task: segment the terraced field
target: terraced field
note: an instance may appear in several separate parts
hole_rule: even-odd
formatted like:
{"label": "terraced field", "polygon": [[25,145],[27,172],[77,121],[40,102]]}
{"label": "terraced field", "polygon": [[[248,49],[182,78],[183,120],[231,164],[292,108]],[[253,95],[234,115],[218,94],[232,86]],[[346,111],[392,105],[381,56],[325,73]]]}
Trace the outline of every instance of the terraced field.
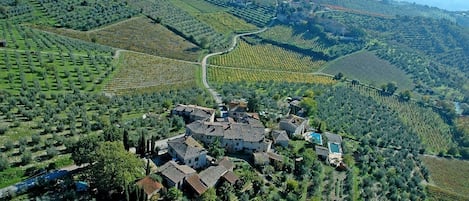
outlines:
{"label": "terraced field", "polygon": [[252,45],[242,40],[241,39],[236,49],[227,54],[216,56],[209,62],[214,65],[246,68],[276,70],[299,72],[316,72],[325,62],[321,60],[314,60],[314,58],[281,48],[270,44]]}
{"label": "terraced field", "polygon": [[135,92],[135,90],[146,90],[151,89],[155,91],[167,89],[172,89],[184,87],[191,87],[196,85],[196,71],[198,66],[195,64],[172,60],[170,59],[130,52],[122,52],[120,57],[119,68],[113,76],[109,83],[104,87],[104,91],[114,93],[123,94],[121,93]]}

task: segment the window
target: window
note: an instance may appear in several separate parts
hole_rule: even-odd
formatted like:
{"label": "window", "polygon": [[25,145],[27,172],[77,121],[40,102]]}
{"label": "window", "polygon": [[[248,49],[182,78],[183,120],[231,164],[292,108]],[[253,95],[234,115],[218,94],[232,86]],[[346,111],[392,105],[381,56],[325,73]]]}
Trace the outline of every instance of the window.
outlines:
{"label": "window", "polygon": [[197,158],[195,158],[196,163],[199,159],[198,156]]}

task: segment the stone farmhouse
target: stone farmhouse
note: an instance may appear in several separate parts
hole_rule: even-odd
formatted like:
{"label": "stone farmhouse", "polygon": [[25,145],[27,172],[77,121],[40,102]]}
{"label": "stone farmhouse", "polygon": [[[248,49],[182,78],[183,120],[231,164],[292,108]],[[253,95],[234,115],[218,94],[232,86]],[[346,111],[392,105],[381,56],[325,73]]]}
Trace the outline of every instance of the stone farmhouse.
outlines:
{"label": "stone farmhouse", "polygon": [[290,114],[287,118],[282,119],[279,123],[279,125],[280,129],[284,130],[291,136],[297,135],[301,135],[307,131],[309,124],[309,119],[300,117],[295,115]]}
{"label": "stone farmhouse", "polygon": [[222,146],[229,152],[233,152],[244,151],[249,153],[258,152],[265,152],[269,151],[272,143],[271,140],[266,138],[265,127],[256,123],[251,124],[249,123],[225,122],[212,122],[196,121],[186,126],[186,135],[190,136],[208,145],[212,144],[215,140],[219,140]]}
{"label": "stone farmhouse", "polygon": [[207,152],[203,146],[196,141],[196,140],[189,136],[185,136],[183,137],[174,139],[168,141],[168,152],[171,156],[173,158],[192,168],[197,169],[205,167],[207,164]]}
{"label": "stone farmhouse", "polygon": [[164,183],[166,187],[172,187],[181,188],[183,185],[185,179],[190,176],[197,173],[196,172],[196,171],[190,167],[186,165],[181,165],[176,162],[171,160],[160,167],[158,168],[158,172],[162,175],[165,182],[166,183]]}
{"label": "stone farmhouse", "polygon": [[197,106],[195,105],[188,105],[178,104],[172,111],[172,115],[177,115],[183,117],[186,123],[189,123],[200,120],[205,121],[214,122],[215,118],[215,109]]}

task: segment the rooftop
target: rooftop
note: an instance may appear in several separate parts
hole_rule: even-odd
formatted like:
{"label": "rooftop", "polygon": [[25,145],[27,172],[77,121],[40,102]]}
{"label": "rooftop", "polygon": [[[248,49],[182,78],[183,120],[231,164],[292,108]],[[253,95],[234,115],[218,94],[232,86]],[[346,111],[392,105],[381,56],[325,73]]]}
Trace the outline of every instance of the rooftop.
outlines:
{"label": "rooftop", "polygon": [[234,168],[234,164],[226,157],[222,158],[219,162],[218,160],[218,165],[222,166],[226,169],[228,170],[232,170]]}
{"label": "rooftop", "polygon": [[220,178],[227,172],[227,169],[225,167],[221,166],[212,166],[200,172],[199,175],[203,183],[209,188],[215,186],[215,185]]}
{"label": "rooftop", "polygon": [[177,154],[185,159],[188,159],[193,158],[198,156],[202,153],[206,151],[201,144],[199,144],[196,140],[189,136],[183,136],[185,137],[178,138],[168,141],[168,147],[172,148]]}
{"label": "rooftop", "polygon": [[327,132],[324,133],[325,137],[327,137],[329,143],[330,142],[339,143],[339,145],[342,141],[342,137],[340,135]]}
{"label": "rooftop", "polygon": [[141,189],[142,187],[144,191],[147,195],[151,195],[154,193],[158,191],[163,187],[160,183],[155,181],[148,176],[145,177],[137,182],[137,184]]}
{"label": "rooftop", "polygon": [[256,125],[241,123],[217,122],[207,122],[197,121],[187,125],[187,127],[191,132],[201,134],[212,136],[216,136],[234,140],[239,139],[245,141],[254,142],[258,142],[263,140],[265,136],[264,133],[265,133],[264,129],[266,129],[261,125],[254,124]]}
{"label": "rooftop", "polygon": [[275,130],[273,131],[272,132],[272,138],[273,138],[275,142],[282,141],[288,141],[290,140],[286,132],[287,131],[281,130]]}
{"label": "rooftop", "polygon": [[201,195],[208,189],[206,185],[202,183],[201,179],[198,174],[194,174],[190,176],[186,179],[186,180],[189,186],[191,186],[195,192],[199,195]]}
{"label": "rooftop", "polygon": [[158,172],[162,172],[160,173],[167,178],[175,183],[182,181],[185,177],[190,175],[196,173],[196,171],[190,167],[186,165],[180,165],[178,164],[174,161],[170,161],[162,165],[158,170]]}
{"label": "rooftop", "polygon": [[295,115],[290,114],[287,118],[281,120],[281,122],[282,122],[286,123],[291,124],[297,127],[301,125],[305,120],[306,119]]}
{"label": "rooftop", "polygon": [[231,171],[229,171],[225,173],[222,177],[223,178],[231,184],[235,184],[237,180],[238,181],[239,179],[240,178]]}

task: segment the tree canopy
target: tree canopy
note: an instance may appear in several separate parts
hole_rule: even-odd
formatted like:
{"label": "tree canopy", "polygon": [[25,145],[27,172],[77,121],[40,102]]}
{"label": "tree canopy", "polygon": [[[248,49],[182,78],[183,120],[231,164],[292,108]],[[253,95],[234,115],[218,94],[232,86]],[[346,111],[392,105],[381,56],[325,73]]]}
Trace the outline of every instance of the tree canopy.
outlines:
{"label": "tree canopy", "polygon": [[90,169],[90,178],[100,192],[109,192],[110,190],[123,189],[125,185],[129,185],[137,179],[143,176],[144,172],[144,163],[134,155],[126,151],[125,150],[121,142],[101,142],[96,150],[95,161]]}

